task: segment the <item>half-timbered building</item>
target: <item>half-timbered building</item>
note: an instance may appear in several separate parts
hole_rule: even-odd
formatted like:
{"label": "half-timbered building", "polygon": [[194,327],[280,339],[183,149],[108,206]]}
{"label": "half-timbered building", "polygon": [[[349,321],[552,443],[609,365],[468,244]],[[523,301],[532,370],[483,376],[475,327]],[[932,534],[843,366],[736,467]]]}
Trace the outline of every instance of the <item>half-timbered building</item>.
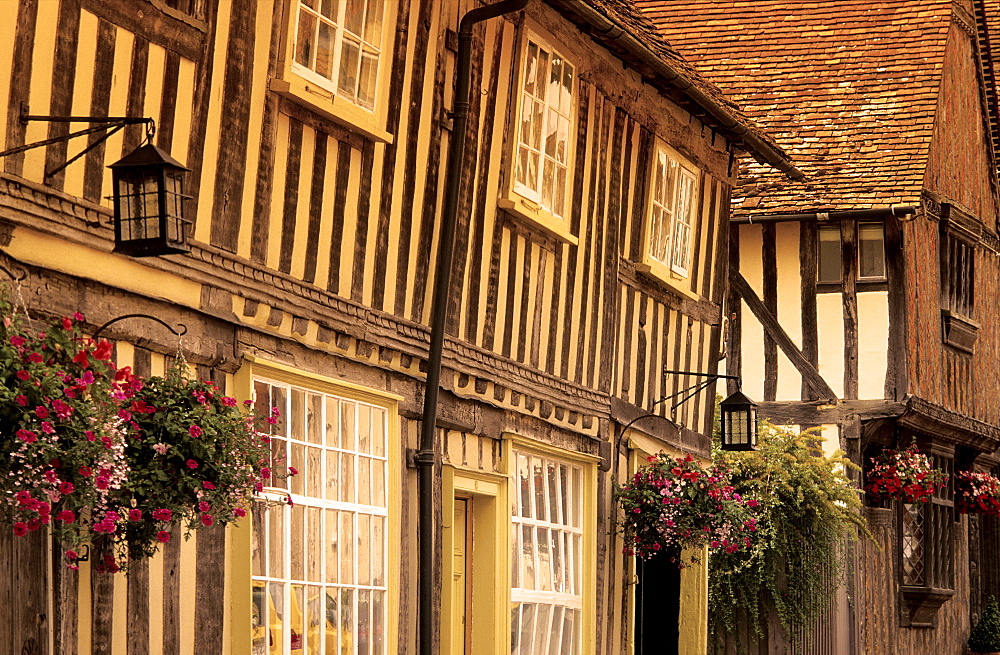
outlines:
{"label": "half-timbered building", "polygon": [[[628,0],[543,0],[473,26],[468,127],[454,135],[459,18],[481,3],[468,0],[3,0],[0,27],[0,151],[65,135],[94,117],[154,118],[154,143],[185,166],[190,253],[138,259],[112,253],[110,164],[143,142],[142,126],[66,140],[3,157],[0,175],[0,261],[34,319],[83,312],[91,329],[123,314],[147,314],[188,330],[182,339],[142,317],[117,322],[103,333],[115,343],[117,362],[141,373],[160,373],[177,355],[235,396],[281,409],[273,444],[301,473],[262,495],[250,518],[236,528],[199,530],[188,542],[176,538],[126,576],[64,569],[40,531],[22,538],[0,529],[0,653],[359,653],[417,653],[419,616],[432,617],[435,653],[704,653],[707,573],[699,567],[638,572],[649,599],[635,592],[636,570],[612,532],[612,491],[645,452],[709,454],[714,395],[709,390],[673,410],[662,399],[705,378],[663,372],[713,373],[719,358],[731,185],[742,152],[795,174],[781,150],[668,46]],[[458,217],[433,457],[434,560],[419,565],[417,461],[430,330],[439,218],[449,178],[448,145],[457,135],[468,143],[457,169]],[[418,587],[430,581],[433,603],[420,606]],[[82,116],[77,124],[36,119]]]}
{"label": "half-timbered building", "polygon": [[[814,3],[654,2],[641,3],[672,43],[777,136],[806,173],[803,181],[782,180],[754,164],[743,168],[733,197],[734,217],[730,245],[727,371],[742,375],[747,393],[761,400],[761,413],[781,425],[821,426],[830,446],[843,448],[861,467],[882,449],[915,443],[946,471],[995,469],[1000,423],[996,403],[999,333],[993,317],[998,291],[996,100],[992,48],[996,46],[995,2],[972,1]],[[760,653],[791,645],[796,653],[960,653],[985,596],[998,593],[995,520],[958,514],[950,484],[926,504],[868,503],[865,512],[877,543],[860,542],[840,599],[805,642],[773,632],[760,643]]]}

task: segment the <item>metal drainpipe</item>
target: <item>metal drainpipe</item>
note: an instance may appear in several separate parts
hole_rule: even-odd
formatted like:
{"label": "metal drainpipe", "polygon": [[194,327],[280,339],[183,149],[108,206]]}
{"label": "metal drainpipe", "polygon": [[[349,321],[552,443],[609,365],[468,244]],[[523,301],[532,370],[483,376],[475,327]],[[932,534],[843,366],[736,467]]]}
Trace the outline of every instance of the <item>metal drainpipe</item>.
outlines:
{"label": "metal drainpipe", "polygon": [[452,134],[442,210],[431,312],[431,329],[420,443],[415,459],[419,480],[419,654],[434,655],[434,579],[435,561],[434,538],[434,467],[437,457],[435,446],[435,433],[442,362],[459,194],[469,109],[472,43],[472,29],[477,23],[522,9],[528,4],[529,0],[504,0],[471,10],[461,19],[458,36]]}

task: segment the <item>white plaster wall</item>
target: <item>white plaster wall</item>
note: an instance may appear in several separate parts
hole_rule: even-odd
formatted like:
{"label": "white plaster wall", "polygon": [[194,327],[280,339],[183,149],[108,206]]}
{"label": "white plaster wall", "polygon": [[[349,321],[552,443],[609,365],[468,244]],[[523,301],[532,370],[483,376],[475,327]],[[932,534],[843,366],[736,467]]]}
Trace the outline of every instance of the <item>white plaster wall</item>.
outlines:
{"label": "white plaster wall", "polygon": [[824,293],[817,295],[817,310],[819,361],[819,373],[827,382],[838,397],[842,398],[844,393],[844,341],[843,302],[841,293]]}
{"label": "white plaster wall", "polygon": [[[776,224],[777,303],[777,314],[778,322],[798,348],[802,348],[801,301],[799,224],[794,222]],[[779,347],[778,352],[778,374],[776,400],[801,400],[801,376]]]}
{"label": "white plaster wall", "polygon": [[884,387],[888,363],[887,359],[888,355],[887,348],[889,336],[888,291],[859,293],[857,297],[858,309],[858,353],[859,389],[858,394],[860,399],[883,399],[885,394]]}
{"label": "white plaster wall", "polygon": [[[764,362],[763,341],[763,328],[745,302],[741,302],[742,344],[741,354],[742,358],[742,392],[752,399],[763,399]],[[763,288],[762,283],[763,278],[761,256],[762,246],[761,227],[757,225],[741,226],[740,235],[740,272],[754,291],[761,297]]]}

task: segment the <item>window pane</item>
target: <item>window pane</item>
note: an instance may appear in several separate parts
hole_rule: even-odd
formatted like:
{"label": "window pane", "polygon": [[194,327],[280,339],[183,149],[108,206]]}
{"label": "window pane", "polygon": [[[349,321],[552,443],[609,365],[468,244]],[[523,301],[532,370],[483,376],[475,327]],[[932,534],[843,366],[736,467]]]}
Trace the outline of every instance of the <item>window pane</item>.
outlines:
{"label": "window pane", "polygon": [[285,578],[284,555],[284,546],[286,542],[286,537],[284,529],[285,508],[280,506],[271,509],[268,513],[268,576],[275,578]]}
{"label": "window pane", "polygon": [[818,231],[819,246],[818,251],[818,282],[825,283],[839,283],[841,279],[842,262],[840,228],[839,226],[819,226]]}
{"label": "window pane", "polygon": [[352,39],[344,38],[342,44],[338,82],[338,91],[347,98],[353,101],[356,97],[357,82],[360,57],[360,43]]}
{"label": "window pane", "polygon": [[341,0],[322,0],[321,12],[323,16],[331,20],[336,21],[338,16],[339,5]]}
{"label": "window pane", "polygon": [[[326,588],[326,618],[327,622],[326,629],[327,633],[326,642],[327,645],[326,650],[328,654],[337,654],[350,652],[349,642],[346,634],[342,635],[340,619],[340,613],[338,605],[339,597],[339,591],[335,588]],[[344,640],[342,645],[340,639]]]}
{"label": "window pane", "polygon": [[304,588],[300,585],[291,585],[291,610],[288,618],[288,622],[290,634],[291,651],[301,650],[303,647],[303,627],[304,593]]}
{"label": "window pane", "polygon": [[326,22],[320,21],[316,56],[315,71],[319,74],[328,79],[332,79],[333,71],[333,57],[336,35],[337,30]]}
{"label": "window pane", "polygon": [[315,34],[317,29],[315,16],[302,8],[299,13],[299,20],[298,31],[295,50],[295,61],[303,66],[312,67],[312,56],[314,48]]}
{"label": "window pane", "polygon": [[358,591],[357,618],[357,634],[358,655],[369,655],[371,651],[369,638],[370,624],[370,590],[363,589]]}
{"label": "window pane", "polygon": [[364,20],[365,0],[346,0],[346,10],[344,20],[345,27],[356,35],[362,35],[364,28]]}
{"label": "window pane", "polygon": [[350,512],[340,512],[340,520],[339,545],[341,549],[340,558],[340,580],[342,584],[355,584],[354,559],[354,540],[355,536],[354,525],[354,513]]}
{"label": "window pane", "polygon": [[325,510],[326,553],[327,562],[326,571],[326,583],[335,583],[339,581],[339,540],[338,536],[339,522],[339,513],[335,510]]}
{"label": "window pane", "polygon": [[357,548],[358,560],[357,571],[358,575],[357,582],[360,585],[370,585],[371,569],[370,561],[371,551],[370,538],[371,534],[370,517],[369,515],[358,513]]}
{"label": "window pane", "polygon": [[305,620],[306,628],[306,652],[311,655],[319,655],[324,652],[321,648],[325,630],[321,628],[325,621],[324,617],[323,600],[325,596],[321,587],[309,586],[306,590],[306,607],[307,611]]}
{"label": "window pane", "polygon": [[385,0],[368,0],[368,6],[365,21],[364,40],[370,44],[376,44],[381,37],[382,19],[382,8]]}
{"label": "window pane", "polygon": [[526,55],[525,63],[524,86],[524,90],[526,94],[537,95],[536,90],[536,73],[538,62],[538,46],[534,43],[529,42]]}
{"label": "window pane", "polygon": [[355,433],[355,420],[356,404],[348,401],[341,401],[341,428],[340,437],[337,444],[341,448],[351,450],[356,450]]}
{"label": "window pane", "polygon": [[[282,464],[282,468],[285,466],[291,466],[303,473],[306,469],[304,448],[303,444],[291,443],[291,460]],[[305,473],[287,478],[290,484],[290,489],[293,494],[304,494],[305,490]]]}
{"label": "window pane", "polygon": [[384,542],[385,519],[380,516],[371,516],[371,584],[374,586],[382,586],[384,582],[385,563]]}
{"label": "window pane", "polygon": [[885,270],[883,226],[881,223],[862,223],[858,225],[859,277],[864,278],[880,278],[885,277]]}
{"label": "window pane", "polygon": [[[323,450],[319,448],[311,447],[306,449],[307,457],[305,475],[307,483],[305,486],[305,494],[314,497],[322,497],[324,488],[323,481],[322,460],[323,462]],[[303,477],[303,472],[300,470],[299,474],[294,477]]]}
{"label": "window pane", "polygon": [[301,580],[305,579],[305,568],[304,564],[305,544],[309,542],[304,537],[304,531],[305,527],[304,516],[304,506],[300,505],[291,507],[290,540],[290,577],[295,580]]}

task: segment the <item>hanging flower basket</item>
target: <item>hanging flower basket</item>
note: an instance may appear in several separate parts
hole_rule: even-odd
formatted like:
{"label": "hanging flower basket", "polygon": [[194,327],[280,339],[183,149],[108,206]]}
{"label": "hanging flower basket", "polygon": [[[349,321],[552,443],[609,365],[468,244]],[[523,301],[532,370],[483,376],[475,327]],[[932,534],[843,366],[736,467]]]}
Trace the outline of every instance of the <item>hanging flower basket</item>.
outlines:
{"label": "hanging flower basket", "polygon": [[960,471],[955,474],[956,493],[955,498],[955,506],[961,514],[974,513],[1000,517],[1000,479],[988,473],[968,471]]}
{"label": "hanging flower basket", "polygon": [[261,490],[271,476],[285,477],[285,472],[271,472],[269,437],[255,430],[250,410],[223,394],[211,383],[186,379],[183,361],[162,376],[145,380],[113,364],[111,343],[84,338],[79,327],[85,318],[77,312],[40,331],[12,310],[10,301],[0,296],[0,454],[0,496],[16,537],[48,527],[63,548],[68,567],[75,568],[83,545],[94,545],[97,571],[117,572],[134,559],[151,556],[160,544],[172,539],[171,525],[180,524],[188,530],[232,522],[245,515],[254,492]]}
{"label": "hanging flower basket", "polygon": [[947,482],[948,476],[941,470],[934,468],[929,457],[918,451],[914,444],[902,451],[886,450],[871,459],[872,467],[867,471],[865,491],[875,500],[900,500],[905,503],[928,502],[935,492]]}
{"label": "hanging flower basket", "polygon": [[760,503],[755,499],[741,497],[729,482],[727,472],[717,467],[705,468],[691,456],[676,458],[661,453],[648,458],[648,463],[638,470],[630,483],[616,490],[615,496],[623,511],[621,528],[625,541],[624,554],[648,558],[664,550],[675,548],[698,549],[706,545],[712,551],[734,552],[750,547],[757,524],[754,510]]}

